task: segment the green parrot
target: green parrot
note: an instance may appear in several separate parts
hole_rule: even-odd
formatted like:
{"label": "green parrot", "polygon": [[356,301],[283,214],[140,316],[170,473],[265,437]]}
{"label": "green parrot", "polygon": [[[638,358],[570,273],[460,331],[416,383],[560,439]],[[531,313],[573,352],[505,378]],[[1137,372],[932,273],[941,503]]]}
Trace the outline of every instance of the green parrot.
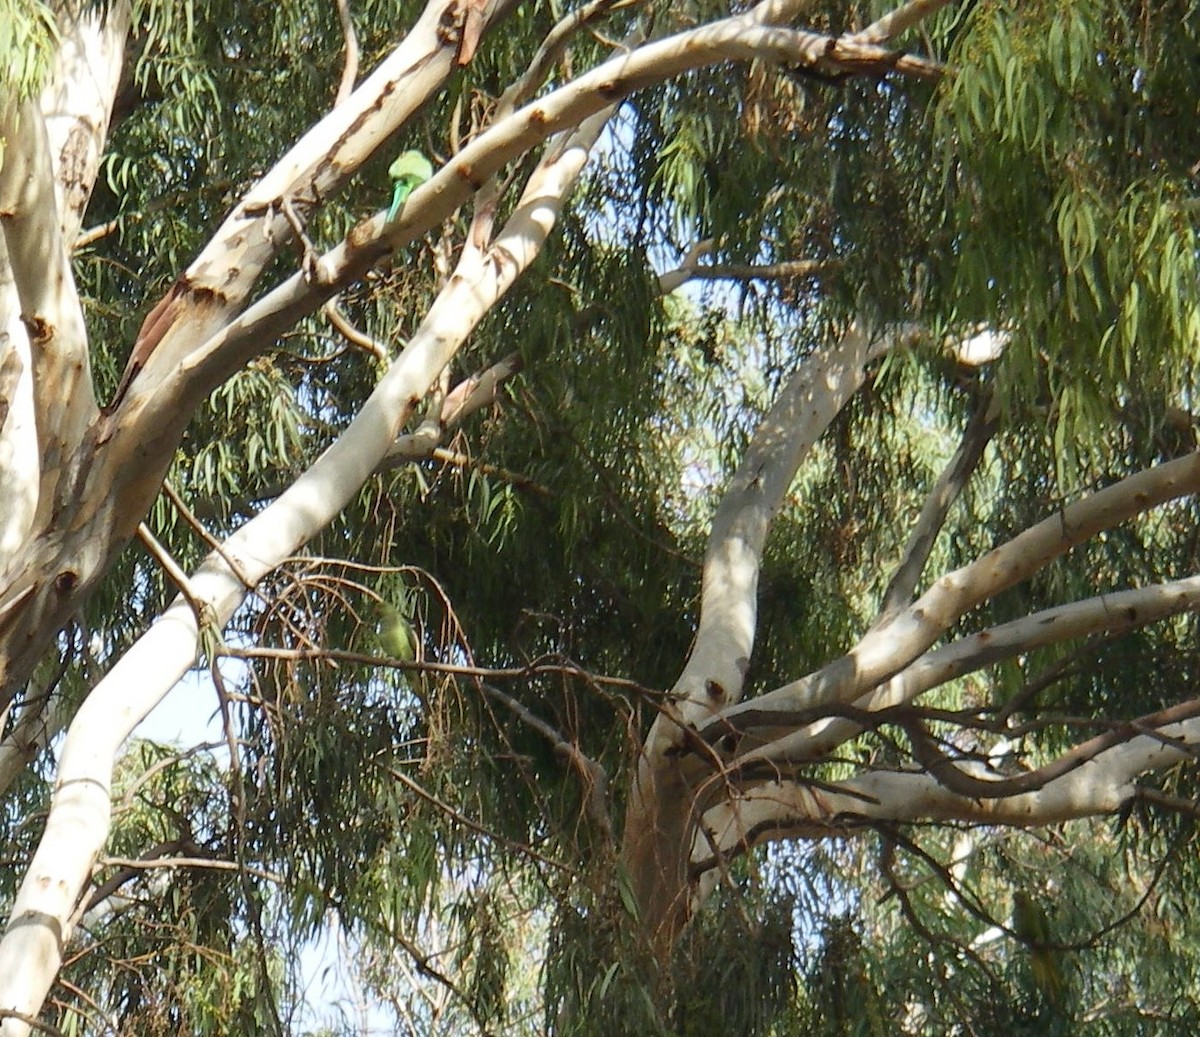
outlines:
{"label": "green parrot", "polygon": [[1051,946],[1046,946],[1052,939],[1049,918],[1044,908],[1028,893],[1022,890],[1015,893],[1012,921],[1012,930],[1029,947],[1031,974],[1035,985],[1051,1005],[1060,1005],[1066,993],[1067,977],[1063,968],[1063,953]]}
{"label": "green parrot", "polygon": [[391,222],[400,211],[406,199],[413,189],[429,180],[434,173],[430,160],[417,150],[408,150],[399,155],[389,168],[388,172],[394,183],[392,200],[385,221]]}
{"label": "green parrot", "polygon": [[417,642],[417,634],[412,624],[402,611],[389,603],[380,600],[377,605],[378,619],[376,634],[380,646],[389,657],[405,662],[412,662],[416,660]]}

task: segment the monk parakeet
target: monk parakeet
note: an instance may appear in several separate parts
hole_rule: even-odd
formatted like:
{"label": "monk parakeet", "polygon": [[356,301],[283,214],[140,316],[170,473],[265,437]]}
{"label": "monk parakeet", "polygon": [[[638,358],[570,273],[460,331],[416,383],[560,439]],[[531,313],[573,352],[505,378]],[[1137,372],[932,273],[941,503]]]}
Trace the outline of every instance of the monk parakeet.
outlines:
{"label": "monk parakeet", "polygon": [[390,166],[388,172],[394,183],[392,200],[386,218],[388,222],[392,221],[400,211],[406,199],[413,189],[429,180],[433,174],[433,169],[429,160],[420,151],[410,150],[402,153]]}
{"label": "monk parakeet", "polygon": [[377,639],[384,652],[390,657],[405,662],[412,662],[416,660],[417,638],[413,625],[403,612],[389,603],[380,601],[377,607],[379,617],[376,629]]}

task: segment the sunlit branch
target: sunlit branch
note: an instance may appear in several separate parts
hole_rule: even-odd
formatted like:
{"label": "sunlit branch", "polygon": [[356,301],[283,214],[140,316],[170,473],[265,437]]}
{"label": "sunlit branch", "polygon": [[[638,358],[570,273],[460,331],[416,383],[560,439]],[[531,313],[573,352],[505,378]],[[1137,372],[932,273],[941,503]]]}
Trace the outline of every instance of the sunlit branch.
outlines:
{"label": "sunlit branch", "polygon": [[[5,489],[0,495],[0,555],[5,561],[0,566],[1,574],[26,541],[33,524],[41,473],[32,372],[32,351],[28,329],[21,318],[21,306],[3,235],[0,231],[0,341],[5,343],[0,360],[0,483]],[[0,608],[0,620],[4,619],[4,610]]]}
{"label": "sunlit branch", "polygon": [[78,247],[78,232],[99,171],[109,126],[120,82],[132,14],[130,0],[113,0],[102,9],[87,4],[61,3],[56,6],[58,40],[48,81],[37,102],[45,121],[50,153],[53,158],[60,229],[68,250]]}
{"label": "sunlit branch", "polygon": [[335,99],[335,105],[340,104],[346,100],[353,91],[358,75],[360,51],[348,0],[335,0],[341,30],[343,35],[345,59]]}
{"label": "sunlit branch", "polygon": [[322,310],[332,326],[353,345],[382,361],[388,358],[389,350],[383,343],[355,327],[347,318],[338,305],[338,298],[334,297],[326,302]]}
{"label": "sunlit branch", "polygon": [[1200,491],[1200,453],[1195,453],[1140,472],[1065,507],[965,567],[940,577],[921,598],[886,624],[871,629],[852,650],[816,672],[726,712],[706,728],[705,735],[713,741],[730,733],[779,725],[779,716],[833,701],[850,702],[911,664],[965,613],[1004,590],[1023,581],[1077,545],[1099,533],[1161,504]]}
{"label": "sunlit branch", "polygon": [[740,699],[756,633],[758,575],[767,532],[799,466],[846,403],[862,385],[868,363],[909,338],[907,330],[873,337],[852,325],[836,343],[820,348],[804,361],[760,423],[713,516],[702,574],[700,613],[694,644],[666,707],[654,721],[639,760],[627,818],[623,854],[637,863],[637,896],[642,909],[661,921],[656,937],[664,953],[687,907],[688,891],[682,849],[694,836],[689,787],[676,759],[689,745],[693,730],[726,704]]}
{"label": "sunlit branch", "polygon": [[[1141,588],[1115,592],[1044,610],[962,638],[927,653],[874,690],[854,701],[855,711],[867,715],[912,701],[923,693],[963,675],[1043,647],[1086,636],[1124,633],[1200,607],[1200,576]],[[739,766],[768,761],[795,763],[818,759],[865,729],[857,718],[840,717],[812,722],[812,715],[827,707],[815,706],[811,712],[793,717],[803,727],[738,757]]]}
{"label": "sunlit branch", "polygon": [[[798,781],[767,781],[707,810],[704,822],[724,854],[733,854],[767,841],[790,838],[815,838],[846,831],[864,823],[938,821],[1036,826],[1116,812],[1138,794],[1136,778],[1193,757],[1193,747],[1200,743],[1200,718],[1192,718],[1160,729],[1153,735],[1135,735],[1062,774],[1035,791],[994,798],[962,795],[948,789],[929,773],[876,771],[817,789]],[[697,858],[692,865],[697,871],[713,865]]]}
{"label": "sunlit branch", "polygon": [[58,475],[69,469],[69,460],[98,414],[92,385],[86,325],[58,215],[53,167],[45,124],[38,108],[31,101],[19,107],[9,102],[0,107],[0,134],[5,140],[4,160],[0,170],[0,223],[24,322],[31,342],[34,403],[38,417],[38,452],[42,465],[37,514],[47,515],[53,506]]}
{"label": "sunlit branch", "polygon": [[423,421],[415,431],[398,437],[379,466],[378,471],[387,471],[413,461],[433,456],[447,434],[461,425],[469,417],[498,401],[500,386],[521,371],[524,362],[519,354],[513,352],[482,372],[468,376],[450,391],[443,402],[438,420]]}
{"label": "sunlit branch", "polygon": [[202,645],[201,610],[215,628],[226,624],[248,595],[247,582],[255,583],[333,520],[371,475],[416,405],[482,318],[539,253],[613,109],[603,110],[550,150],[531,175],[524,196],[483,259],[454,274],[399,357],[340,437],[272,504],[223,542],[221,552],[211,554],[189,580],[200,609],[179,597],[108,672],[79,709],[64,741],[51,805],[43,834],[12,906],[9,926],[0,942],[0,1002],[22,1011],[39,1009],[60,965],[74,907],[110,831],[112,770],[120,745],[196,660]]}
{"label": "sunlit branch", "polygon": [[[769,0],[750,12],[644,46],[611,60],[497,122],[455,156],[426,183],[413,192],[401,213],[389,222],[382,211],[352,230],[344,241],[318,259],[314,279],[298,273],[262,298],[205,343],[190,350],[182,363],[176,354],[162,356],[157,363],[168,368],[165,391],[138,419],[159,428],[190,394],[205,393],[286,329],[359,278],[380,261],[438,225],[508,163],[555,134],[572,129],[587,118],[635,92],[697,67],[732,60],[773,59],[849,66],[876,60],[876,49],[841,43],[834,37],[762,24],[763,19],[786,16],[792,4]],[[902,62],[888,65],[903,73]]]}
{"label": "sunlit branch", "polygon": [[850,38],[858,42],[873,44],[888,42],[953,1],[954,0],[911,0],[885,15],[860,32],[851,35]]}

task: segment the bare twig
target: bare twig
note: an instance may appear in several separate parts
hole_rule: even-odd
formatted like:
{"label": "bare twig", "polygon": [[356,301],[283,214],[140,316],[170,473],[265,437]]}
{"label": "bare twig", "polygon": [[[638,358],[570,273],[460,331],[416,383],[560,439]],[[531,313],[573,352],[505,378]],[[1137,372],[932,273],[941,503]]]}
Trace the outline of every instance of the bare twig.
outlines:
{"label": "bare twig", "polygon": [[574,869],[541,853],[531,846],[509,838],[469,818],[396,768],[384,765],[382,769],[419,797],[427,802],[454,822],[486,838],[503,844],[527,857],[573,877],[577,876]]}
{"label": "bare twig", "polygon": [[66,1037],[63,1031],[37,1018],[15,1010],[0,1008],[0,1018],[11,1018],[16,1019],[35,1030],[48,1034],[52,1037]]}
{"label": "bare twig", "polygon": [[567,739],[555,728],[534,714],[520,702],[499,689],[482,682],[478,686],[487,695],[502,704],[529,726],[549,740],[557,753],[563,756],[579,774],[584,786],[587,814],[607,838],[612,839],[612,827],[607,794],[608,777],[602,766],[582,751],[578,744]]}

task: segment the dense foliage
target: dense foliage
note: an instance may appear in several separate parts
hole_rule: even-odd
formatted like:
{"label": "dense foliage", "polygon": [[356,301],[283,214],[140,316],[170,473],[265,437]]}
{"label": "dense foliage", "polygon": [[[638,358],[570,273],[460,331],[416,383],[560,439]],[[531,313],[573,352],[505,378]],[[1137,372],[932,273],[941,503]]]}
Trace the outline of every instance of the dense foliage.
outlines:
{"label": "dense foliage", "polygon": [[[187,685],[215,719],[183,747],[133,741],[117,775],[113,832],[46,1018],[63,1033],[265,1032],[807,1034],[1193,1033],[1200,1023],[1199,934],[1188,904],[1195,884],[1194,766],[1183,764],[1147,780],[1154,793],[1118,817],[1025,832],[986,825],[849,825],[836,836],[782,843],[733,861],[665,966],[643,947],[620,855],[620,820],[641,740],[686,657],[696,625],[705,537],[722,492],[761,415],[799,363],[852,322],[921,325],[919,341],[877,365],[798,474],[766,548],[750,694],[816,669],[870,626],[916,515],[969,417],[994,394],[1001,402],[1000,430],[933,548],[930,573],[964,564],[1086,491],[1194,448],[1200,304],[1197,264],[1200,12],[1194,3],[979,0],[946,6],[901,41],[950,70],[928,81],[895,74],[825,78],[763,62],[702,68],[634,94],[608,128],[545,251],[455,358],[453,382],[517,352],[522,372],[433,456],[379,474],[324,534],[255,589]],[[141,322],[242,192],[334,103],[345,47],[335,4],[318,0],[258,4],[136,3],[126,78],[74,261],[101,399],[113,393]],[[185,572],[274,497],[344,429],[433,300],[471,223],[466,210],[340,295],[336,306],[381,352],[354,347],[321,310],[227,380],[190,423],[147,527]],[[949,682],[929,699],[960,751],[1041,762],[1105,728],[1176,704],[1200,678],[1194,614],[1041,650]],[[562,10],[518,4],[441,93],[305,227],[319,250],[389,201],[388,162],[411,146],[441,163],[482,126]],[[1106,532],[970,615],[971,629],[1098,593],[1190,575],[1200,563],[1196,503],[1188,498]],[[135,541],[48,654],[36,678],[71,710],[177,592],[173,575]],[[615,5],[558,60],[552,87],[596,63],[637,23],[659,37],[729,12],[700,3]],[[39,834],[54,762],[49,751],[5,795],[0,903],[12,896]],[[31,91],[53,45],[43,5],[0,4],[6,91]],[[903,767],[912,755],[902,726],[880,725],[808,771],[818,787],[863,766]],[[364,71],[389,50],[420,11],[414,3],[351,2]],[[315,939],[343,933],[344,1003],[306,1002]],[[968,368],[941,348],[945,336],[984,325],[1012,335],[997,363]],[[811,3],[804,26],[838,35],[883,14],[883,3]],[[664,296],[659,280],[704,239],[724,272]],[[382,605],[400,610],[416,631],[415,663],[389,662],[377,634]],[[264,280],[291,276],[304,257],[284,252]]]}

